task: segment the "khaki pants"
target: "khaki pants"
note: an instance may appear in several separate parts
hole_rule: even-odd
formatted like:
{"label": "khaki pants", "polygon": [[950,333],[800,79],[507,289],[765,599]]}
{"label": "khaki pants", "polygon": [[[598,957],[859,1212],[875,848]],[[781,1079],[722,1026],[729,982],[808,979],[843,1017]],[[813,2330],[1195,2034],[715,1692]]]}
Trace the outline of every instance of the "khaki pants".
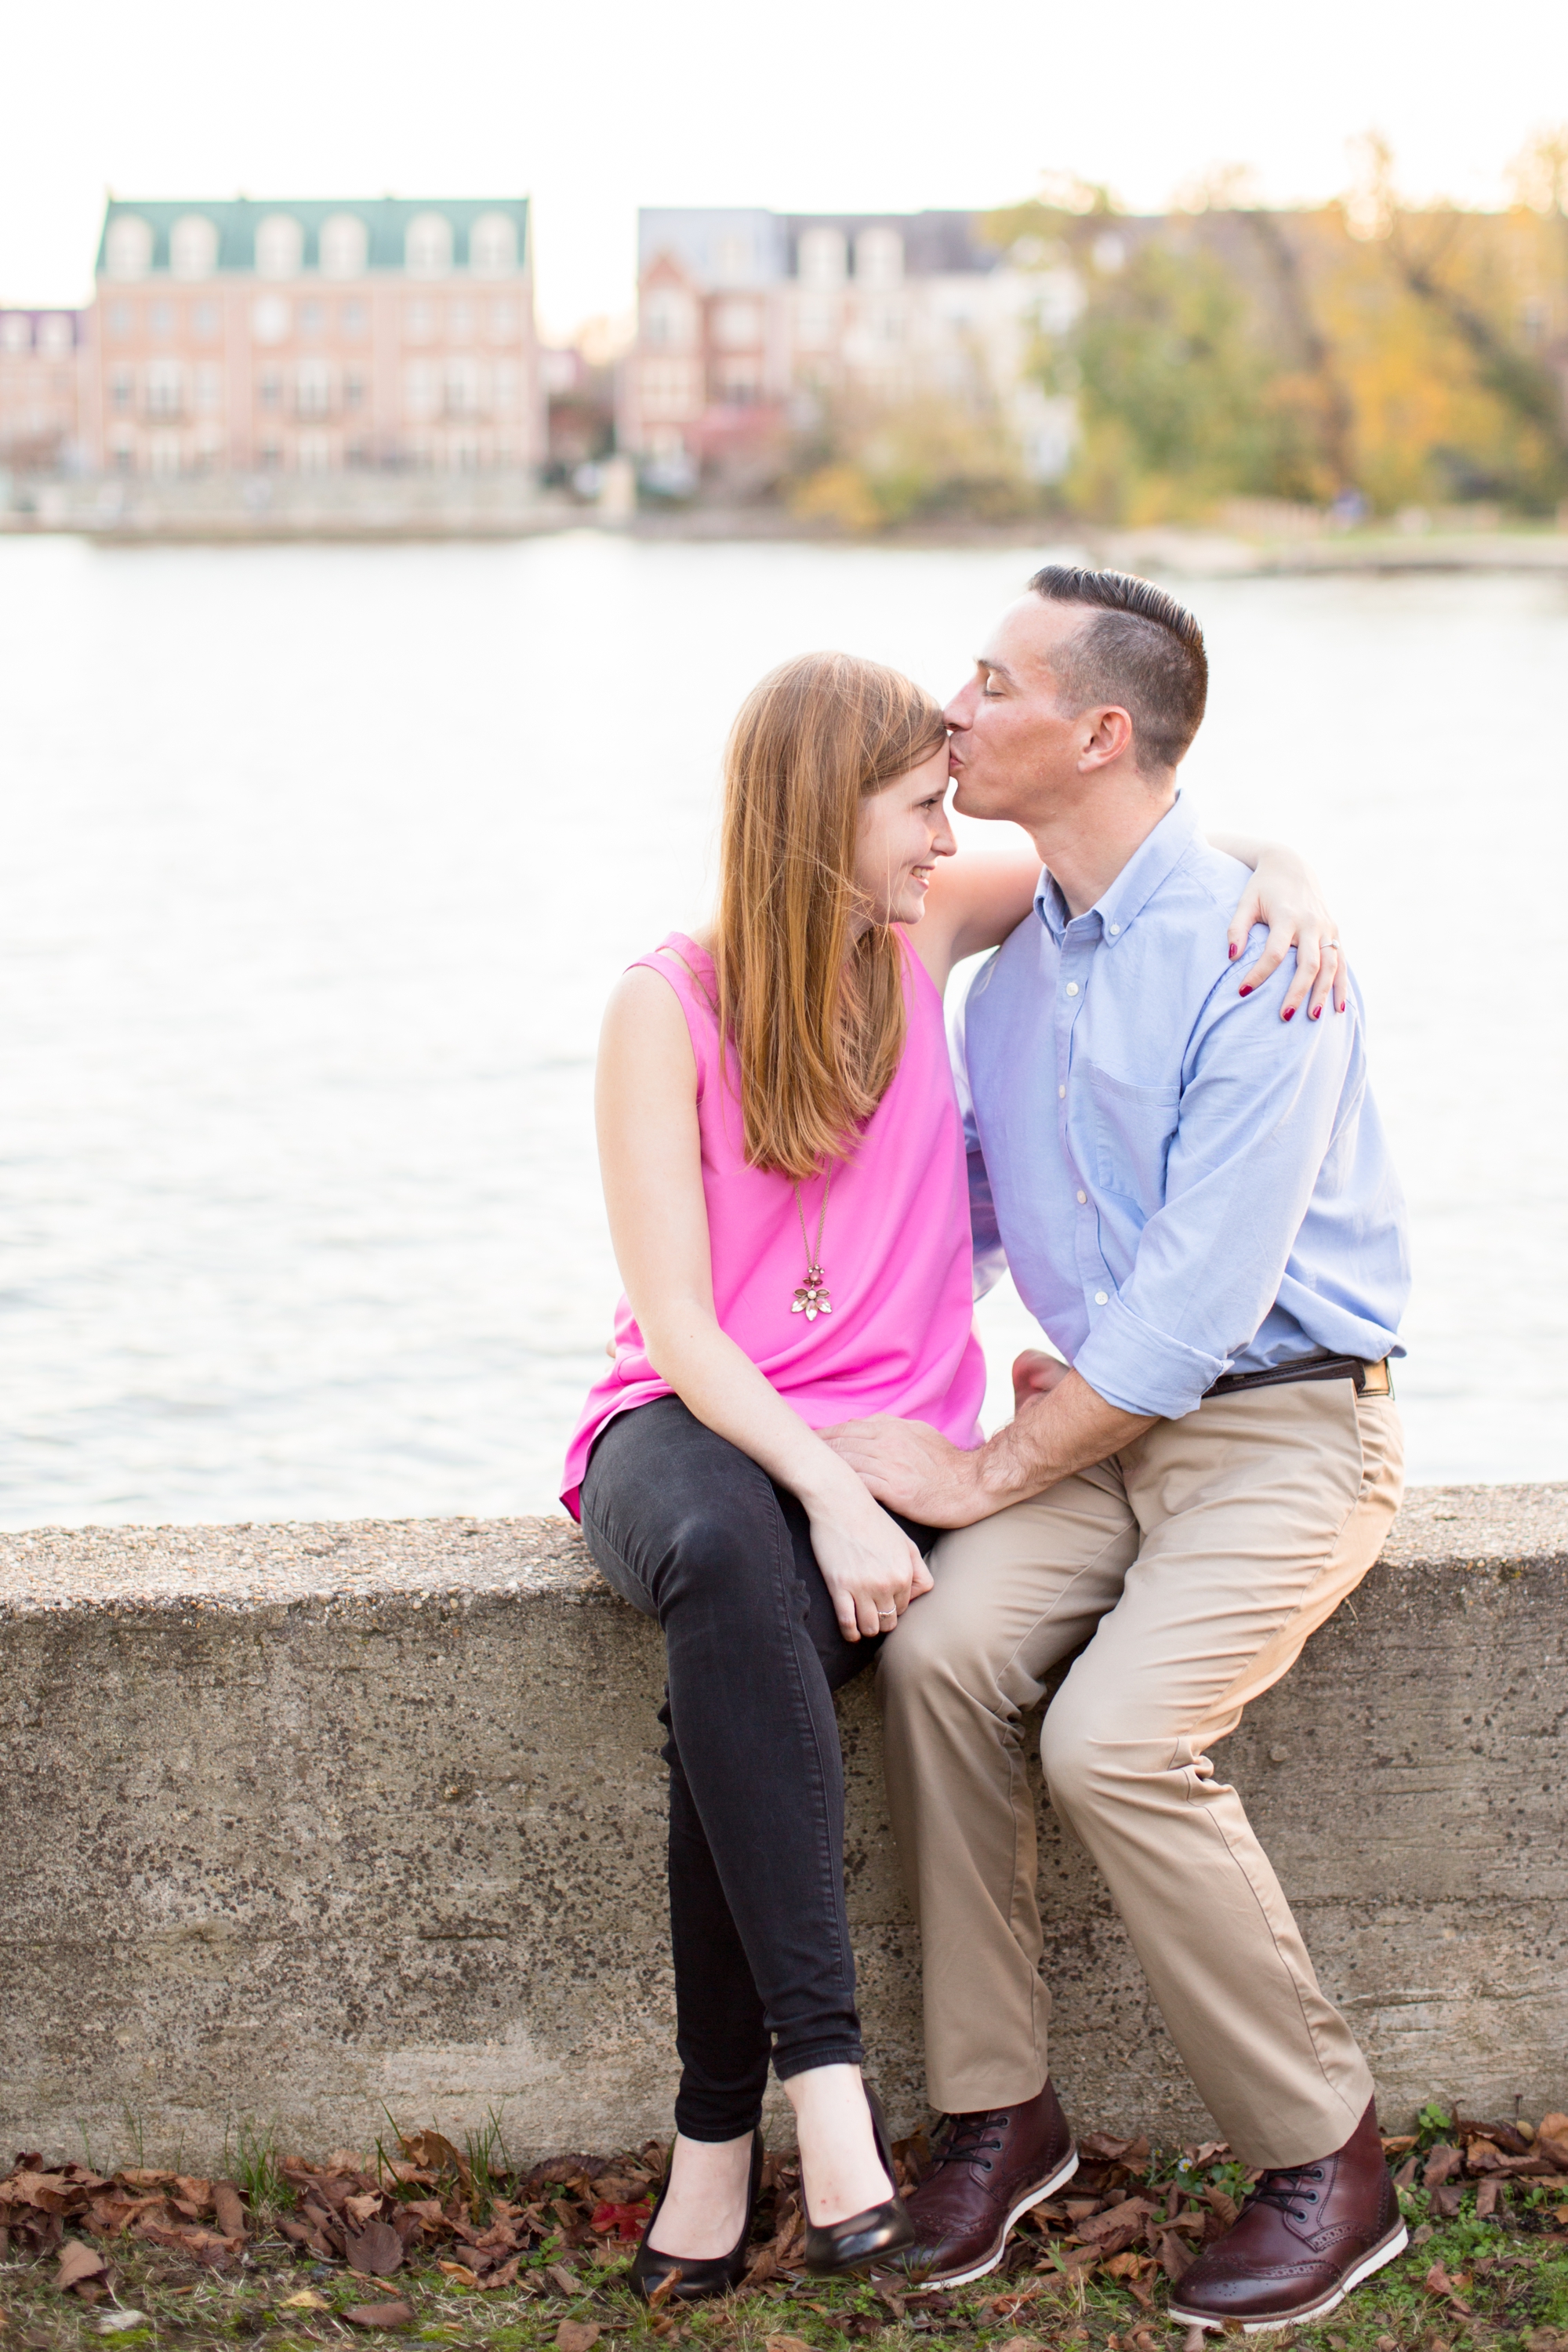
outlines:
{"label": "khaki pants", "polygon": [[1043,1719],[1042,1754],[1051,1801],[1103,1873],[1170,2031],[1200,2094],[1239,2158],[1257,2166],[1308,2162],[1343,2144],[1373,2095],[1369,2068],[1345,2022],[1320,1989],[1294,1918],[1235,1790],[1215,1778],[1205,1747],[1236,1728],[1246,1704],[1279,1679],[1375,1559],[1402,1495],[1402,1430],[1391,1399],[1357,1396],[1350,1381],[1282,1385],[1211,1400],[1181,1420],[1160,1422],[1118,1455],[1037,1497],[943,1538],[930,1561],[936,1589],[912,1605],[879,1659],[891,1818],[922,1935],[929,2090],[938,2109],[965,2113],[1033,2097],[1047,2076],[1048,1995],[1042,1981],[1035,1816],[1023,1759],[1021,1716],[1039,1702],[1049,1670],[1086,1643]]}

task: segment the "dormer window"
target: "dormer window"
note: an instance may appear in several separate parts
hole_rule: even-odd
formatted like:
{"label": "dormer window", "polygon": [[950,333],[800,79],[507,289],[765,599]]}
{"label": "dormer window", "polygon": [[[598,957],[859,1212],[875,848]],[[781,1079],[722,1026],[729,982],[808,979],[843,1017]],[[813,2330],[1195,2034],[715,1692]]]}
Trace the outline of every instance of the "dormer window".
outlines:
{"label": "dormer window", "polygon": [[302,261],[303,238],[300,224],[290,215],[274,215],[261,221],[256,234],[256,270],[262,278],[279,280],[292,278],[299,274]]}
{"label": "dormer window", "polygon": [[322,276],[335,279],[352,279],[362,276],[366,269],[368,243],[365,224],[354,215],[335,215],[323,223],[320,235],[320,266]]}
{"label": "dormer window", "polygon": [[449,224],[442,215],[429,213],[417,215],[409,223],[405,240],[405,266],[411,276],[431,278],[445,276],[450,270],[452,262],[452,236]]}
{"label": "dormer window", "polygon": [[518,242],[515,224],[509,215],[494,213],[480,215],[470,227],[468,241],[469,268],[475,275],[495,278],[511,273],[518,267]]}
{"label": "dormer window", "polygon": [[150,224],[139,215],[125,214],[117,215],[110,224],[106,236],[105,257],[107,274],[113,278],[131,282],[145,277],[152,266],[154,236]]}
{"label": "dormer window", "polygon": [[219,236],[215,224],[204,215],[188,215],[174,223],[170,240],[170,268],[174,278],[186,280],[202,280],[211,276],[216,266]]}

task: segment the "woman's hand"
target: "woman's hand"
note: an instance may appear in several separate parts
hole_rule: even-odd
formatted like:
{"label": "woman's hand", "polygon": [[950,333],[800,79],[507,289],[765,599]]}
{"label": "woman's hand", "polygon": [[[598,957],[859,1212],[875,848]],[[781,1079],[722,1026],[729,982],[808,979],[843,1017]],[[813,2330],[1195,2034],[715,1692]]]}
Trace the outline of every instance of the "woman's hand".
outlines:
{"label": "woman's hand", "polygon": [[1311,1019],[1319,1018],[1331,996],[1336,1011],[1343,1013],[1347,1000],[1348,966],[1332,917],[1311,870],[1297,854],[1280,845],[1258,845],[1253,879],[1237,908],[1228,933],[1232,961],[1244,950],[1250,928],[1260,922],[1269,926],[1264,950],[1240,993],[1247,994],[1269,977],[1293,945],[1297,957],[1297,971],[1281,1007],[1281,1019],[1289,1020],[1305,1002]]}
{"label": "woman's hand", "polygon": [[933,1580],[915,1545],[855,1479],[851,1486],[835,1492],[830,1502],[808,1505],[813,1549],[845,1639],[849,1642],[890,1632],[913,1598],[931,1590]]}
{"label": "woman's hand", "polygon": [[1049,1393],[1068,1374],[1069,1368],[1061,1359],[1039,1350],[1026,1350],[1016,1359],[1011,1369],[1016,1414],[1033,1396]]}

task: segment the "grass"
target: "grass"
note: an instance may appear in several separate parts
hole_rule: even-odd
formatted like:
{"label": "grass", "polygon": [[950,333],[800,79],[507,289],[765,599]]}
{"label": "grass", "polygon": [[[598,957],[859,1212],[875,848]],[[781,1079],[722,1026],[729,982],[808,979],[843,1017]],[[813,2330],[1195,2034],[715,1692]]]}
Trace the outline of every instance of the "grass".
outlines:
{"label": "grass", "polygon": [[[696,2352],[765,2352],[770,2339],[790,2337],[817,2352],[840,2352],[874,2341],[881,2352],[916,2352],[916,2347],[999,2347],[1018,2337],[1055,2352],[1182,2352],[1160,2281],[1148,2290],[1148,2308],[1118,2281],[1098,2273],[1087,2283],[1064,2281],[1037,2238],[1026,2231],[1015,2239],[1005,2270],[951,2295],[900,2294],[894,2273],[839,2284],[794,2278],[724,2301],[650,2312],[625,2284],[629,2248],[600,2260],[589,2250],[549,2240],[526,2257],[516,2285],[487,2294],[465,2288],[427,2260],[378,2281],[296,2255],[277,2235],[262,2231],[236,2268],[214,2273],[184,2255],[121,2237],[112,2242],[112,2295],[89,2307],[56,2292],[54,2261],[0,2263],[0,2352],[66,2352],[102,2343],[179,2347],[184,2352],[252,2343],[283,2352],[363,2341],[485,2347],[485,2352],[544,2352],[568,2319],[602,2330],[601,2352],[647,2352],[681,2344]],[[1470,2196],[1456,2220],[1436,2226],[1425,2219],[1426,2199],[1417,2190],[1402,2198],[1418,2242],[1320,2326],[1264,2337],[1261,2352],[1456,2352],[1474,2345],[1506,2352],[1568,2352],[1568,2246],[1540,2192],[1520,2196],[1504,2221],[1478,2221]],[[393,2333],[366,2333],[340,2316],[350,2307],[399,2298],[413,2306],[414,2325]],[[1467,2316],[1425,2282],[1439,2263],[1471,2309]],[[248,2157],[258,2184],[277,2175],[269,2142],[252,2140]],[[118,2309],[144,2313],[147,2325],[106,2336],[101,2324]],[[564,2260],[576,2271],[581,2291],[567,2297],[544,2274]]]}

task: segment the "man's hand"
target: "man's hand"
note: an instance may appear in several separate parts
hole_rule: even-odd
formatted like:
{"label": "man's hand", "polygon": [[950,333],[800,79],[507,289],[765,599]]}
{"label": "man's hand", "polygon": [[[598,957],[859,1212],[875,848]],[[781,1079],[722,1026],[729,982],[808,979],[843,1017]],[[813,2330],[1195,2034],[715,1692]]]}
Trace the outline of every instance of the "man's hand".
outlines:
{"label": "man's hand", "polygon": [[984,1496],[978,1475],[984,1450],[965,1451],[955,1446],[927,1423],[877,1415],[820,1430],[816,1434],[855,1470],[879,1502],[927,1527],[963,1528],[995,1510],[996,1503]]}
{"label": "man's hand", "polygon": [[955,1447],[928,1424],[877,1416],[821,1430],[816,1434],[856,1471],[877,1499],[909,1517],[933,1527],[959,1528],[1045,1491],[1077,1472],[1106,1459],[1152,1426],[1155,1416],[1135,1416],[1106,1402],[1074,1370],[1038,1351],[1028,1351],[1014,1363],[1016,1416],[984,1445],[971,1452]]}

